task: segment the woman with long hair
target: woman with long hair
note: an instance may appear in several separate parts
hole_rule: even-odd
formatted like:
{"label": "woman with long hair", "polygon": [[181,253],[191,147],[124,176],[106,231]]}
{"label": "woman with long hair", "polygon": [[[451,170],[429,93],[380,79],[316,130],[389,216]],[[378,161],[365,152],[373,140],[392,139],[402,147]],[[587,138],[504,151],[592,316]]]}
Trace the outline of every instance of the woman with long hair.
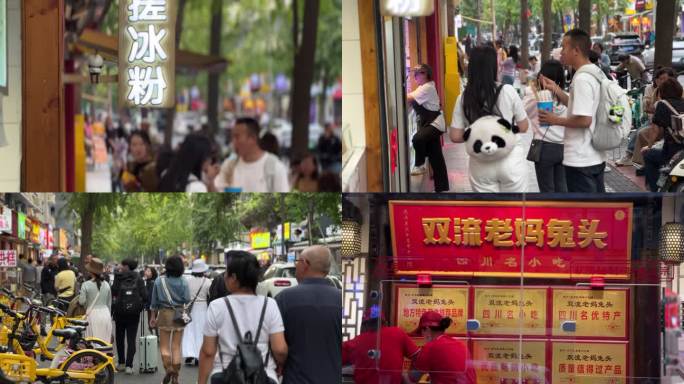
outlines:
{"label": "woman with long hair", "polygon": [[[514,88],[510,85],[496,83],[497,73],[497,65],[496,50],[489,46],[480,46],[472,49],[470,59],[468,79],[468,83],[463,93],[457,98],[453,113],[449,134],[452,141],[456,143],[464,143],[469,138],[465,133],[480,117],[495,115],[505,120],[510,127],[517,127],[513,132],[525,133],[528,128],[528,121],[522,101]],[[471,156],[469,163],[470,182],[473,190],[477,192],[526,192],[526,170],[525,153],[518,134],[515,141],[511,152],[498,162],[500,166],[496,167],[478,160]]]}
{"label": "woman with long hair", "polygon": [[300,159],[294,179],[293,184],[293,189],[300,192],[319,192],[319,169],[317,157],[310,153],[305,153]]}
{"label": "woman with long hair", "polygon": [[96,337],[107,342],[111,342],[112,328],[111,314],[112,296],[109,284],[105,281],[104,270],[104,263],[98,258],[92,258],[90,262],[84,266],[89,275],[89,279],[82,284],[79,297],[79,303],[86,308],[86,319],[88,323],[85,336],[90,337]]}
{"label": "woman with long hair", "polygon": [[219,170],[214,145],[208,137],[200,134],[191,134],[186,137],[178,151],[163,175],[160,182],[160,191],[165,192],[206,192],[213,191],[213,180]]}
{"label": "woman with long hair", "polygon": [[[223,376],[223,371],[238,354],[239,335],[250,332],[259,351],[267,377],[262,382],[278,383],[277,367],[282,367],[287,357],[288,348],[285,340],[283,320],[277,303],[273,298],[256,295],[256,287],[261,273],[258,261],[255,256],[245,251],[236,251],[225,268],[224,283],[231,295],[215,300],[209,305],[199,363],[198,384],[206,384],[211,376],[211,382],[228,382],[229,378]],[[263,322],[258,321],[263,316]]]}
{"label": "woman with long hair", "polygon": [[[538,140],[541,147],[539,159],[535,162],[535,171],[540,193],[562,193],[567,192],[567,184],[565,176],[565,168],[562,163],[564,148],[563,144],[565,127],[556,125],[551,125],[540,127],[538,120],[537,90],[531,87],[536,87],[535,83],[526,91],[526,95],[523,100],[529,117],[530,124],[534,133],[534,139]],[[558,60],[548,59],[542,66],[539,73],[539,77],[543,76],[555,82],[561,89],[565,89],[565,74],[563,65]],[[559,116],[565,117],[567,109],[556,97],[553,101],[553,113]]]}

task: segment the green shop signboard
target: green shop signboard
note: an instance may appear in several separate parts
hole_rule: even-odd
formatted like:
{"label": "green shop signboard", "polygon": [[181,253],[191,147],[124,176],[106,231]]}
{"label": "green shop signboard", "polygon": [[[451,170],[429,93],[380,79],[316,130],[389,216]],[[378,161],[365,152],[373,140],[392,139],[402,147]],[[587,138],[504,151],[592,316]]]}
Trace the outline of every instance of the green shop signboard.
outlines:
{"label": "green shop signboard", "polygon": [[26,226],[25,228],[26,215],[23,213],[18,212],[17,215],[18,222],[17,227],[17,234],[18,238],[22,239],[26,239]]}

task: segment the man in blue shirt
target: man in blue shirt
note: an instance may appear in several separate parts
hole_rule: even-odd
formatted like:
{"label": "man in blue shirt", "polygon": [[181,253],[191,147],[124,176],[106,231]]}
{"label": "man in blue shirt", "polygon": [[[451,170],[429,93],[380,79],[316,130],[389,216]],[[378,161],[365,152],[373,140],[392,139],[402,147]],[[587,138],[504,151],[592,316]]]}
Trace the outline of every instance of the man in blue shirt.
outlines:
{"label": "man in blue shirt", "polygon": [[284,368],[282,384],[300,384],[341,383],[341,359],[342,331],[341,326],[342,304],[341,292],[326,279],[332,258],[329,248],[322,246],[313,246],[304,250],[296,261],[296,275],[298,286],[284,290],[275,298],[279,306],[285,328],[285,336],[288,347],[288,357]]}

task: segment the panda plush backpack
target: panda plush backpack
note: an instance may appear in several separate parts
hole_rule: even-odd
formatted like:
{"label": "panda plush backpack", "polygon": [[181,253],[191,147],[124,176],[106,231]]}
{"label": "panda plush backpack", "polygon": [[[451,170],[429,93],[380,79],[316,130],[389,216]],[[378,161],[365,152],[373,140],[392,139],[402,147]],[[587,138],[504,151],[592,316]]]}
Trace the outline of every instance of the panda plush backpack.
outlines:
{"label": "panda plush backpack", "polygon": [[[467,128],[465,129],[463,137],[466,144],[466,151],[471,157],[484,162],[492,162],[500,160],[506,157],[513,149],[517,141],[515,134],[518,133],[518,127],[499,116],[488,110],[485,116],[480,117]],[[495,104],[492,109],[496,107],[496,102],[503,87],[501,84],[497,89],[495,96]]]}

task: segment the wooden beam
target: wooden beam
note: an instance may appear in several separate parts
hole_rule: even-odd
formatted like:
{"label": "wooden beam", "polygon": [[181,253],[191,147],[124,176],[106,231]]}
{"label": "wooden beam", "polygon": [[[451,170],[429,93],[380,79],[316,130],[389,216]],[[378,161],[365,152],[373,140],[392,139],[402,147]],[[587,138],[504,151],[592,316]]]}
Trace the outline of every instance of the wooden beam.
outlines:
{"label": "wooden beam", "polygon": [[382,155],[380,114],[379,107],[380,101],[378,89],[378,66],[376,38],[374,5],[377,1],[362,0],[358,2],[359,26],[361,31],[360,38],[362,69],[366,143],[367,153],[367,184],[368,192],[384,192],[382,173]]}
{"label": "wooden beam", "polygon": [[37,192],[59,192],[65,190],[66,167],[64,117],[64,89],[62,84],[64,35],[64,0],[22,0],[22,80],[23,85],[22,132],[22,191]]}

